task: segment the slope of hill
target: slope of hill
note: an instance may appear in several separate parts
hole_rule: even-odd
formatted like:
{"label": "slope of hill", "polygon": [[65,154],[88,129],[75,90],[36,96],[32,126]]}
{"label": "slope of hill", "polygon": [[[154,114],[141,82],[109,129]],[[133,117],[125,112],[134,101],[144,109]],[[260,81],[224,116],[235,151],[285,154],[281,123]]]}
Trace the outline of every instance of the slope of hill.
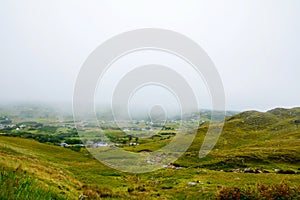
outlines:
{"label": "slope of hill", "polygon": [[[258,182],[266,184],[277,184],[283,181],[293,185],[300,185],[299,174],[274,174],[274,169],[290,170],[297,173],[300,166],[300,124],[296,121],[300,119],[300,107],[291,109],[277,109],[266,112],[247,111],[228,118],[226,120],[223,132],[216,146],[206,158],[200,160],[198,154],[209,123],[204,123],[199,127],[197,135],[193,143],[186,153],[173,164],[173,166],[182,166],[182,168],[165,168],[154,172],[142,174],[132,174],[119,172],[103,165],[92,157],[86,152],[76,152],[69,149],[48,144],[43,144],[32,140],[13,137],[0,136],[0,156],[1,176],[0,181],[1,199],[32,199],[30,195],[37,197],[36,199],[78,199],[79,195],[85,195],[87,199],[97,199],[101,198],[118,199],[214,199],[216,190],[224,186],[230,187],[247,186],[253,186]],[[268,171],[272,173],[249,174],[245,173],[226,173],[240,167],[242,169],[250,167]]]}
{"label": "slope of hill", "polygon": [[[298,121],[300,118],[300,108],[294,108],[290,109],[275,109],[267,112],[247,111],[233,116],[226,119],[222,134],[213,150],[207,158],[194,163],[195,166],[206,165],[204,166],[221,169],[236,167],[263,166],[269,168],[291,168],[296,169],[300,167],[300,125]],[[209,124],[206,123],[198,128],[198,135],[195,139],[193,144],[185,155],[196,155],[201,145]],[[183,157],[176,162],[180,163],[183,160],[187,160]]]}

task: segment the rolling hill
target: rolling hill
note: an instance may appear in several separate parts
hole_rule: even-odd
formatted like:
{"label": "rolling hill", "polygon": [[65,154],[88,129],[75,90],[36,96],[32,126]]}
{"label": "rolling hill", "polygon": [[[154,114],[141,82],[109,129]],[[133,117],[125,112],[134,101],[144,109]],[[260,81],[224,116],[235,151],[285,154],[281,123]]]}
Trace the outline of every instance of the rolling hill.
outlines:
{"label": "rolling hill", "polygon": [[[249,111],[243,112],[226,119],[223,129],[223,131],[216,145],[207,158],[203,160],[199,160],[195,165],[202,166],[200,165],[210,166],[214,168],[226,169],[226,163],[230,164],[229,168],[243,166],[262,166],[270,168],[275,168],[286,167],[296,169],[300,167],[300,125],[298,121],[300,118],[300,108],[285,109],[277,108],[267,112]],[[189,150],[187,151],[186,155],[196,155],[201,145],[209,124],[208,122],[198,128],[198,134]],[[223,163],[223,165],[219,166],[219,162]],[[178,162],[180,163],[180,158]]]}
{"label": "rolling hill", "polygon": [[[76,152],[69,149],[49,144],[43,144],[33,140],[14,137],[0,136],[0,166],[1,171],[0,188],[0,199],[77,199],[81,197],[85,199],[98,199],[103,198],[114,199],[215,199],[215,192],[223,187],[230,187],[253,186],[259,182],[267,185],[278,184],[283,181],[292,185],[300,185],[300,174],[284,174],[274,173],[274,169],[288,170],[299,173],[300,163],[300,125],[298,121],[300,117],[300,108],[284,109],[278,108],[267,112],[247,111],[227,118],[221,135],[217,144],[208,156],[203,159],[198,158],[198,153],[210,122],[203,123],[198,129],[198,133],[188,151],[172,165],[177,167],[165,168],[151,173],[137,174],[124,173],[112,169],[95,160],[87,151]],[[241,169],[248,168],[259,169],[266,173],[235,173],[237,168]],[[144,149],[151,149],[151,144],[145,144]]]}

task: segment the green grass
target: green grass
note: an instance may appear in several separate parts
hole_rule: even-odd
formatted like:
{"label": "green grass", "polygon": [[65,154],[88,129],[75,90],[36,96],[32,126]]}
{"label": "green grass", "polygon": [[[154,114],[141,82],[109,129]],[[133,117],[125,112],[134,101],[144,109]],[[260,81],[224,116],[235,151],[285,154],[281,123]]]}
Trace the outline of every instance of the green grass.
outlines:
{"label": "green grass", "polygon": [[[49,189],[53,193],[71,199],[77,199],[80,194],[89,194],[104,190],[103,188],[107,188],[111,190],[112,198],[121,198],[138,199],[142,198],[147,199],[155,199],[163,197],[169,199],[181,199],[214,198],[216,191],[222,187],[234,187],[246,185],[256,185],[258,181],[268,185],[285,181],[292,184],[299,184],[300,175],[266,174],[248,174],[230,173],[200,168],[184,168],[179,170],[171,169],[162,169],[151,173],[137,174],[120,173],[103,165],[88,155],[79,152],[75,152],[64,148],[51,145],[43,144],[30,140],[18,138],[4,137],[0,137],[0,143],[6,146],[6,151],[0,150],[0,162],[1,166],[5,166],[5,170],[9,168],[16,169],[20,166],[22,171],[26,173],[29,177],[41,182],[44,189]],[[192,187],[186,184],[191,181],[202,181],[196,185]],[[134,191],[128,192],[129,187]],[[18,177],[20,173],[14,174]],[[13,149],[9,152],[7,149]]]}
{"label": "green grass", "polygon": [[1,167],[0,170],[0,199],[2,200],[21,199],[31,199],[50,200],[54,199],[61,200],[65,199],[63,193],[58,193],[50,189],[48,189],[39,185],[39,181],[36,180],[26,174],[26,171],[22,171],[20,167],[15,170],[14,170],[7,168]]}
{"label": "green grass", "polygon": [[[226,120],[223,132],[216,145],[207,157],[199,159],[198,154],[209,124],[205,123],[198,128],[198,133],[189,149],[174,163],[185,168],[179,169],[162,169],[152,172],[140,174],[123,173],[110,168],[100,163],[85,151],[77,152],[58,146],[40,143],[32,140],[13,137],[0,136],[0,163],[2,173],[9,174],[10,180],[17,180],[11,185],[5,181],[1,181],[1,191],[9,191],[2,199],[17,199],[17,194],[21,195],[20,199],[29,195],[27,191],[33,191],[30,199],[40,199],[38,192],[43,193],[45,198],[52,197],[71,199],[78,199],[79,195],[84,194],[92,198],[125,199],[216,199],[215,193],[222,188],[247,187],[256,187],[257,183],[268,185],[280,184],[282,181],[293,186],[300,185],[300,174],[279,174],[271,173],[253,174],[224,172],[237,168],[243,168],[247,167],[260,168],[273,172],[275,168],[299,171],[300,163],[300,128],[291,122],[300,118],[300,108],[296,108],[288,110],[283,110],[281,114],[277,109],[266,113],[250,111],[238,114]],[[146,150],[153,151],[168,143],[170,139],[162,139],[165,136],[145,139],[139,139],[142,144],[134,147],[125,146],[124,149],[136,152]],[[111,135],[125,137],[119,131]],[[188,182],[195,182],[196,186],[189,186]],[[22,182],[26,189],[21,187]]]}
{"label": "green grass", "polygon": [[242,164],[250,167],[263,166],[270,169],[275,168],[290,168],[296,170],[300,165],[300,127],[292,123],[293,120],[300,119],[300,108],[294,108],[288,110],[284,109],[285,113],[289,113],[280,115],[276,112],[277,115],[273,114],[274,110],[264,113],[253,111],[247,111],[231,117],[226,120],[222,134],[214,148],[206,158],[201,160],[196,158],[204,138],[209,125],[209,123],[206,123],[199,127],[198,134],[193,143],[184,156],[177,161],[180,165],[205,166],[214,169],[224,169],[228,168],[241,167]]}

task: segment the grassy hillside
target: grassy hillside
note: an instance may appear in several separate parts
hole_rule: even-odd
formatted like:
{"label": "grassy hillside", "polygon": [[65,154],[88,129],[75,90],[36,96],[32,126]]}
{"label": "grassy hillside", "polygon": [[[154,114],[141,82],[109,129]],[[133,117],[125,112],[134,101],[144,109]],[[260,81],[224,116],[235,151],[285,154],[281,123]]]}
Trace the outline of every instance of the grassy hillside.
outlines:
{"label": "grassy hillside", "polygon": [[[199,166],[203,165],[210,168],[216,169],[222,169],[238,167],[257,166],[265,167],[270,169],[275,168],[290,168],[295,170],[300,167],[300,124],[294,122],[300,119],[300,108],[294,108],[292,109],[275,109],[264,113],[255,111],[247,111],[228,118],[226,120],[221,137],[219,139],[217,144],[207,158],[200,160],[195,160],[194,165]],[[198,135],[195,139],[193,144],[182,158],[177,161],[180,164],[184,164],[184,161],[190,162],[188,157],[194,157],[198,152],[208,127],[210,123],[206,123],[199,127]]]}
{"label": "grassy hillside", "polygon": [[[206,158],[199,159],[198,154],[208,126],[208,122],[199,127],[197,136],[189,149],[174,165],[184,168],[165,168],[154,172],[142,174],[132,174],[119,172],[103,165],[89,155],[86,151],[76,152],[69,149],[48,144],[43,144],[32,140],[13,137],[0,136],[0,167],[1,173],[0,186],[1,194],[0,199],[78,199],[79,195],[86,195],[90,199],[104,198],[113,199],[215,199],[215,193],[223,187],[243,187],[254,186],[258,183],[269,185],[283,182],[293,185],[300,185],[300,174],[283,174],[273,173],[275,169],[291,170],[297,172],[300,167],[300,126],[297,122],[300,118],[300,108],[292,109],[275,109],[265,113],[250,111],[241,113],[226,119],[224,130],[216,146]],[[261,169],[272,173],[237,173],[227,172],[238,168],[243,169],[247,167]],[[151,150],[151,144],[140,145],[138,148]],[[138,147],[130,147],[133,149]]]}

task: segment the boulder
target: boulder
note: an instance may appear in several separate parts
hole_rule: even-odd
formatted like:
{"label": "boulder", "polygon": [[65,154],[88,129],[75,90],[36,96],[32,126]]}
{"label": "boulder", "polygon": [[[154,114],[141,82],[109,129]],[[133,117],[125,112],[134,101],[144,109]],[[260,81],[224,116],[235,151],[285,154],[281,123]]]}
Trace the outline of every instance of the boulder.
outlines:
{"label": "boulder", "polygon": [[245,168],[244,171],[244,173],[255,173],[255,171],[250,168]]}
{"label": "boulder", "polygon": [[195,186],[197,184],[194,182],[188,182],[188,185],[191,186]]}
{"label": "boulder", "polygon": [[278,169],[273,170],[276,172],[274,173],[283,174],[296,174],[296,172],[292,170],[286,170]]}

